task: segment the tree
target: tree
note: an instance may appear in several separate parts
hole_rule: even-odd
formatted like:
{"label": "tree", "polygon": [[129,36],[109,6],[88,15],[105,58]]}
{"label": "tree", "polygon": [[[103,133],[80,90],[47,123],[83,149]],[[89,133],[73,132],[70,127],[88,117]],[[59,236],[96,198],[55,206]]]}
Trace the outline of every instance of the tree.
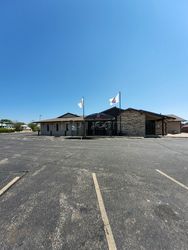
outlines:
{"label": "tree", "polygon": [[37,124],[32,122],[28,124],[28,128],[29,127],[33,130],[31,131],[37,132],[35,131],[39,131],[39,128]]}
{"label": "tree", "polygon": [[22,122],[18,122],[14,123],[15,132],[16,131],[22,131],[21,125],[22,125],[26,124]]}
{"label": "tree", "polygon": [[13,122],[11,120],[7,119],[1,119],[0,122],[2,123],[6,123],[13,124]]}

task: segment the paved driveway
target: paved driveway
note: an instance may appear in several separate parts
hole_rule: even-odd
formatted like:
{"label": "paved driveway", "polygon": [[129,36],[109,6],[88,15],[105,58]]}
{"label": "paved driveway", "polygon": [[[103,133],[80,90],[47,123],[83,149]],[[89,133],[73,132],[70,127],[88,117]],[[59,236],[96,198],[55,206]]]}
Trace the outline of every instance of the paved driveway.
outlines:
{"label": "paved driveway", "polygon": [[[105,211],[117,249],[188,249],[188,188],[188,139],[165,138],[157,139],[106,138],[89,140],[70,140],[59,137],[39,137],[34,134],[12,134],[4,135],[0,134],[0,190],[16,176],[22,177],[13,186],[0,196],[0,249],[92,249],[109,249],[109,243],[105,234],[103,218]],[[96,174],[98,184],[105,210],[101,212],[101,203],[97,196],[92,174]]]}

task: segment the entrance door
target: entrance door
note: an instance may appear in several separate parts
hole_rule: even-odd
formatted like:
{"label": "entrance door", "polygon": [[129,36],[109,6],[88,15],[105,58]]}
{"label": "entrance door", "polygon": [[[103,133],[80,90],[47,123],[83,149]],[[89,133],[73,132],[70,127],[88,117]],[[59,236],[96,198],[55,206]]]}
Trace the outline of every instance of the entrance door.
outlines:
{"label": "entrance door", "polygon": [[146,120],[146,135],[155,135],[155,121],[153,120]]}
{"label": "entrance door", "polygon": [[89,121],[88,124],[88,135],[100,135],[98,136],[102,135],[100,136],[106,135],[106,132],[105,121]]}

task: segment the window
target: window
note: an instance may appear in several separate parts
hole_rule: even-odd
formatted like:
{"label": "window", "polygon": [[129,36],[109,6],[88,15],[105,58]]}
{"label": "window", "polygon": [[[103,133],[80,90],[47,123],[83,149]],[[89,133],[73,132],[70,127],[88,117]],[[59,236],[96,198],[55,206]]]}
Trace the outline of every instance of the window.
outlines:
{"label": "window", "polygon": [[59,124],[56,124],[56,131],[59,131]]}
{"label": "window", "polygon": [[47,124],[47,130],[49,133],[49,124]]}

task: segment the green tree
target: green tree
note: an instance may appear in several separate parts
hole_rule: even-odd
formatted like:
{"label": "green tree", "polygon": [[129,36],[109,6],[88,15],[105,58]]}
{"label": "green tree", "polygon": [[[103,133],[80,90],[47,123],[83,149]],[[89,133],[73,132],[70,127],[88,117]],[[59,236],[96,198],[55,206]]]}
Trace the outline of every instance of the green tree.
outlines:
{"label": "green tree", "polygon": [[8,123],[13,124],[13,122],[11,120],[7,119],[1,119],[0,122],[3,123]]}
{"label": "green tree", "polygon": [[35,131],[39,131],[39,128],[37,124],[32,122],[28,124],[28,128],[29,127],[33,130],[31,131],[37,132]]}
{"label": "green tree", "polygon": [[22,131],[21,125],[22,125],[26,124],[22,122],[18,122],[14,123],[15,132],[16,131]]}

